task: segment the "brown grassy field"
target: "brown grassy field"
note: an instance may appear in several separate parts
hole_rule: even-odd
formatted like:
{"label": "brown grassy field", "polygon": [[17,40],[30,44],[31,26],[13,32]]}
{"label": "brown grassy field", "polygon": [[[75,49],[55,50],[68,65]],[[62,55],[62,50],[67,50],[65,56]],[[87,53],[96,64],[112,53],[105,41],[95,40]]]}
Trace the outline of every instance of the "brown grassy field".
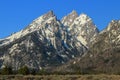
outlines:
{"label": "brown grassy field", "polygon": [[45,75],[41,76],[37,75],[36,76],[30,75],[26,76],[20,75],[9,75],[11,76],[5,75],[4,76],[2,75],[0,76],[0,80],[120,80],[120,75],[106,75],[103,74],[99,75]]}

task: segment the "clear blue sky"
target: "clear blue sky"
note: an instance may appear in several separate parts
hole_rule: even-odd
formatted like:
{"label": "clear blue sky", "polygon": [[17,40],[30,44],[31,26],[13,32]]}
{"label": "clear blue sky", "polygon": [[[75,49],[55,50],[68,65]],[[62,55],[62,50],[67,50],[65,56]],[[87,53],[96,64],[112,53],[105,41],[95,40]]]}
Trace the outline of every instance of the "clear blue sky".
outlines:
{"label": "clear blue sky", "polygon": [[13,32],[16,32],[24,28],[36,18],[45,13],[51,10],[55,11],[54,12],[60,20],[63,16],[64,16],[71,12],[73,10],[75,10],[79,13],[77,14],[84,13],[85,13],[92,18],[94,22],[100,30],[104,29],[112,19],[120,19],[120,0],[0,0],[0,38],[3,38],[9,35]]}

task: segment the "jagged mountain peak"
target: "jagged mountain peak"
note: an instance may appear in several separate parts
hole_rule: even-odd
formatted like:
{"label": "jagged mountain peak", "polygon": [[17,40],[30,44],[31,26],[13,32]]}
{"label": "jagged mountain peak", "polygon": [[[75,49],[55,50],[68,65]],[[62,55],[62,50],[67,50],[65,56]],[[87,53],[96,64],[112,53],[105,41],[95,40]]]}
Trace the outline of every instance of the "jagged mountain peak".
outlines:
{"label": "jagged mountain peak", "polygon": [[4,42],[0,44],[2,45],[0,45],[1,46],[11,43],[11,42],[20,38],[26,35],[31,33],[40,29],[46,25],[46,23],[50,23],[48,24],[55,22],[56,21],[57,23],[57,19],[53,12],[54,11],[50,11],[46,13],[47,14],[42,15],[36,19],[31,22],[33,23],[30,24],[24,29],[18,32],[13,34],[6,38],[0,41],[2,41]]}
{"label": "jagged mountain peak", "polygon": [[50,11],[45,14],[39,17],[32,22],[27,28],[29,31],[33,31],[32,32],[41,28],[44,27],[45,24],[49,23],[50,25],[51,22],[55,22],[56,21],[57,23],[57,19],[53,11]]}
{"label": "jagged mountain peak", "polygon": [[46,19],[51,18],[49,17],[54,17],[55,15],[53,11],[52,10],[43,15],[43,18]]}
{"label": "jagged mountain peak", "polygon": [[56,19],[56,17],[53,11],[52,10],[48,12],[34,20],[33,22],[37,22],[35,23],[40,24],[42,22],[44,22],[49,19],[51,20],[51,18],[54,19],[52,18]]}
{"label": "jagged mountain peak", "polygon": [[78,15],[77,11],[73,10],[69,15],[75,16],[75,15],[79,16]]}
{"label": "jagged mountain peak", "polygon": [[120,30],[119,27],[120,29],[120,20],[112,20],[109,24],[107,28],[107,31],[114,30]]}
{"label": "jagged mountain peak", "polygon": [[72,32],[71,33],[75,35],[76,34],[77,39],[80,40],[82,39],[80,39],[81,37],[84,38],[84,44],[87,45],[88,45],[88,44],[92,39],[92,38],[98,34],[99,32],[96,26],[93,22],[91,18],[85,14],[83,13],[79,15],[80,16],[76,18],[72,24],[68,27],[68,31]]}
{"label": "jagged mountain peak", "polygon": [[71,13],[66,16],[62,18],[61,22],[66,26],[70,26],[78,16],[77,12],[76,12],[74,9]]}
{"label": "jagged mountain peak", "polygon": [[[59,71],[62,71],[61,69],[65,69],[63,71],[78,71],[76,68],[82,69],[81,70],[89,73],[93,72],[94,73],[99,72],[111,74],[118,74],[116,73],[120,72],[119,65],[120,67],[119,61],[120,63],[120,57],[119,59],[120,55],[120,20],[113,20],[109,23],[108,27],[94,38],[93,38],[92,43],[90,42],[88,53],[87,51],[82,57],[81,59],[81,57],[77,58],[74,60],[68,63],[68,65],[64,64],[66,65],[59,68],[61,68]],[[88,33],[90,38],[91,38],[94,36],[90,34],[92,33]],[[85,29],[81,30],[83,31],[84,30],[88,30],[89,28]],[[91,29],[92,32],[95,29]],[[87,26],[82,26],[85,27]],[[88,40],[88,35],[87,38]],[[90,41],[89,39],[88,41]],[[76,67],[73,67],[74,66]]]}
{"label": "jagged mountain peak", "polygon": [[[5,39],[1,40],[0,41],[0,55],[1,53],[0,60],[1,62],[0,67],[4,65],[9,63],[10,64],[17,69],[22,65],[27,65],[39,69],[39,67],[49,67],[62,64],[76,57],[76,56],[80,56],[84,54],[84,52],[88,50],[88,44],[94,35],[98,34],[97,33],[94,28],[95,26],[92,22],[92,21],[87,15],[83,14],[80,15],[80,17],[74,9],[72,12],[63,18],[61,22],[58,20],[53,12],[54,11],[50,11],[45,14],[41,16],[36,19],[24,29],[17,33],[13,34]],[[23,55],[26,55],[24,58]],[[80,25],[84,23],[84,25]],[[19,57],[20,55],[20,59]]]}

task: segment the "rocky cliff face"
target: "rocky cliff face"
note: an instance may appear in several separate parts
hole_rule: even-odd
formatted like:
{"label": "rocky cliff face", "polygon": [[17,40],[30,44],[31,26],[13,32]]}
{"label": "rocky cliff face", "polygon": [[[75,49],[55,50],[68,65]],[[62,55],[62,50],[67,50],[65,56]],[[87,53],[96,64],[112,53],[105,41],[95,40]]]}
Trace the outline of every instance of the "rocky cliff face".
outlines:
{"label": "rocky cliff face", "polygon": [[67,16],[66,16],[62,19],[62,23],[67,27],[68,34],[73,38],[79,41],[85,46],[87,47],[90,42],[92,41],[93,37],[94,37],[99,34],[97,33],[99,32],[95,25],[90,17],[85,14],[82,14],[78,16],[77,17],[77,13],[74,11],[71,13]]}
{"label": "rocky cliff face", "polygon": [[90,41],[91,41],[93,37],[95,37],[98,33],[98,31],[96,27],[92,21],[86,14],[81,14],[79,17],[75,11],[72,11],[69,15],[64,17],[61,21],[57,19],[58,18],[54,15],[53,11],[51,11],[41,16],[36,19],[29,25],[24,29],[4,39],[0,40],[0,67],[4,67],[5,65],[10,66],[11,66],[16,70],[25,65],[29,67],[30,68],[40,69],[44,68],[47,69],[55,67],[65,63],[72,59],[73,59],[78,56],[82,56],[89,48]]}
{"label": "rocky cliff face", "polygon": [[92,43],[89,47],[89,50],[85,53],[87,54],[82,57],[83,58],[79,57],[74,60],[73,60],[66,65],[63,66],[58,69],[58,70],[65,71],[65,70],[71,72],[78,72],[78,69],[80,73],[102,73],[115,74],[119,74],[120,72],[120,67],[119,69],[120,63],[119,64],[120,60],[120,20],[112,20],[109,24],[107,28],[101,32],[99,34],[94,40],[93,45]]}

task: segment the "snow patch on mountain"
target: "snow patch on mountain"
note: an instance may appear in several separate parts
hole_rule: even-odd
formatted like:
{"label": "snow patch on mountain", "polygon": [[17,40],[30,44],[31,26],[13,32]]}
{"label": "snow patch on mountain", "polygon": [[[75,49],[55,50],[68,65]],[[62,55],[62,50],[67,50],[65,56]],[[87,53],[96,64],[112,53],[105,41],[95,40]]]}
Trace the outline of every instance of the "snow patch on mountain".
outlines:
{"label": "snow patch on mountain", "polygon": [[[41,16],[38,18],[34,20],[33,21],[27,28],[16,33],[11,35],[11,36],[8,37],[4,39],[0,40],[0,41],[4,41],[1,43],[0,42],[0,46],[6,45],[12,42],[13,41],[18,39],[26,35],[38,30],[43,27],[46,23],[51,23],[51,20],[52,22],[55,18],[56,20],[56,18],[51,10],[50,12],[49,12],[46,14],[42,16]],[[48,18],[47,19],[45,18],[47,15]],[[49,14],[49,18],[48,16]]]}

